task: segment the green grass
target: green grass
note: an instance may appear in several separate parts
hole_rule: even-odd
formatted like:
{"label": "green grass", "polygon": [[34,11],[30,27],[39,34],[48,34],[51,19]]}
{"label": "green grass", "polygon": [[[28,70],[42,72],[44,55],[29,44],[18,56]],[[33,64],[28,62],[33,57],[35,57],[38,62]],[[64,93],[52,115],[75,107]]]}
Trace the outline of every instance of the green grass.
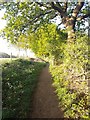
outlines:
{"label": "green grass", "polygon": [[32,109],[32,96],[38,80],[38,75],[39,77],[40,72],[45,65],[45,63],[31,62],[27,60],[16,60],[9,63],[3,64],[2,67],[2,89],[3,87],[2,96],[3,103],[2,105],[3,109],[2,114],[2,118],[27,118],[29,114],[30,116],[30,112]]}
{"label": "green grass", "polygon": [[11,61],[15,60],[19,58],[11,58],[13,59],[9,58],[0,58],[0,64],[3,64],[13,62]]}

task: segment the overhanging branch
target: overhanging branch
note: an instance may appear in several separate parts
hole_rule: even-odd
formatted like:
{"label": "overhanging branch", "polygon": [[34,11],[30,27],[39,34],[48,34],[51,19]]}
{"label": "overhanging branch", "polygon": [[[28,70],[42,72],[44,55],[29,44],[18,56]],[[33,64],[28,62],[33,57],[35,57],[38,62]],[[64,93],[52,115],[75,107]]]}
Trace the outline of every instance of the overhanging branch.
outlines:
{"label": "overhanging branch", "polygon": [[50,6],[49,5],[51,4],[47,2],[45,5],[43,2],[36,2],[36,4],[37,4],[41,7],[49,8]]}
{"label": "overhanging branch", "polygon": [[64,5],[64,11],[67,12],[67,2],[65,2]]}
{"label": "overhanging branch", "polygon": [[34,17],[36,18],[32,18],[34,19],[29,22],[36,22],[37,19],[42,16],[48,14],[52,12],[52,10],[48,10],[50,11],[46,11],[45,13],[41,13],[38,15]]}
{"label": "overhanging branch", "polygon": [[61,8],[61,6],[57,7],[54,3],[55,2],[51,2],[51,5],[53,9],[58,11],[62,17],[66,17],[65,11],[64,13],[62,6]]}
{"label": "overhanging branch", "polygon": [[77,6],[76,7],[73,11],[72,15],[75,19],[76,18],[79,12],[83,6],[84,4],[84,2],[78,2]]}
{"label": "overhanging branch", "polygon": [[77,19],[77,21],[79,21],[88,17],[90,17],[90,13],[87,14],[82,16],[79,16]]}
{"label": "overhanging branch", "polygon": [[[39,13],[39,15],[37,15],[31,20],[30,20],[23,25],[22,26],[23,29],[22,30],[25,28],[28,28],[26,27],[30,26],[34,25],[35,27],[34,23],[35,25],[39,20],[40,22],[39,18],[43,17],[43,16],[52,12],[52,10],[49,10],[43,13]],[[37,28],[38,27],[34,28],[37,29]],[[25,29],[24,33],[26,31]]]}

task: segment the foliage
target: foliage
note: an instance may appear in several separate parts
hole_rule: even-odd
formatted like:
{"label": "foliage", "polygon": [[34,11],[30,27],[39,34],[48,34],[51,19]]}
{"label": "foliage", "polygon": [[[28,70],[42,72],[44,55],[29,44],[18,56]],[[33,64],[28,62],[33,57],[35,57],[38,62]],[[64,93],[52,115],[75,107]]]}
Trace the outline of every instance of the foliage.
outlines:
{"label": "foliage", "polygon": [[57,30],[57,26],[54,24],[46,24],[42,26],[36,31],[36,32],[29,35],[28,34],[28,38],[27,38],[29,42],[30,47],[37,56],[45,58],[46,57],[51,58],[52,56],[56,59],[59,57],[61,49],[60,48],[61,44],[65,43],[65,39],[67,39],[67,33],[66,35],[65,31],[63,31]]}
{"label": "foliage", "polygon": [[38,76],[42,68],[45,64],[46,63],[31,62],[27,60],[18,59],[18,60],[13,61],[10,63],[3,64],[2,69],[2,89],[3,87],[2,96],[2,101],[3,99],[2,108],[3,106],[2,113],[2,118],[27,118],[29,114],[30,116],[30,112],[32,109],[32,95],[34,90],[37,83]]}
{"label": "foliage", "polygon": [[[80,30],[82,24],[85,25],[85,20],[90,16],[89,7],[88,3],[82,2],[78,1],[74,2],[52,2],[48,3],[41,2],[43,3],[37,2],[15,2],[5,3],[1,5],[1,8],[5,8],[6,10],[4,18],[5,19],[7,20],[7,25],[4,30],[3,32],[7,39],[8,39],[12,42],[17,44],[22,42],[24,43],[19,45],[22,47],[31,47],[35,53],[39,56],[43,56],[48,57],[52,59],[53,56],[55,64],[55,66],[50,67],[52,75],[54,78],[54,86],[56,87],[56,91],[59,98],[62,102],[62,106],[66,117],[77,118],[88,118],[88,106],[86,102],[87,98],[88,98],[87,83],[87,75],[88,53],[87,36],[81,36],[77,37],[75,42],[75,31],[73,30]],[[60,20],[61,24],[57,27],[57,28],[62,27],[60,25],[63,24],[66,32],[66,29],[68,34],[68,39],[66,43],[67,34],[63,32],[65,31],[59,31],[59,29],[57,33],[56,27],[54,24],[49,24],[57,18],[55,17],[60,17],[59,21]],[[73,101],[78,101],[78,103],[77,103]],[[70,43],[73,42],[75,43]]]}
{"label": "foliage", "polygon": [[[33,31],[35,32],[37,28],[38,28],[43,25],[47,23],[51,23],[51,22],[56,20],[54,19],[60,18],[59,20],[59,24],[60,22],[62,23],[58,26],[61,28],[63,28],[60,26],[63,24],[65,28],[72,26],[72,29],[80,30],[82,23],[85,25],[85,22],[83,22],[89,20],[85,18],[88,18],[90,16],[89,9],[89,7],[88,2],[82,2],[78,1],[74,2],[54,2],[41,2],[43,3],[37,2],[14,2],[11,0],[12,2],[2,2],[2,4],[0,4],[0,8],[3,9],[4,7],[5,11],[5,14],[3,19],[7,20],[7,24],[4,30],[4,34],[7,40],[8,38],[11,42],[16,43],[18,42],[18,39],[22,34],[27,35],[28,33],[28,31]],[[75,12],[76,11],[78,12]]]}
{"label": "foliage", "polygon": [[65,117],[70,118],[89,118],[89,107],[88,100],[89,96],[88,85],[88,74],[89,74],[87,69],[88,59],[88,36],[84,35],[80,36],[81,35],[77,36],[76,41],[74,44],[64,44],[64,48],[63,51],[64,57],[62,59],[63,62],[57,66],[57,65],[52,66],[51,64],[50,69],[50,71],[52,75],[53,79],[53,84],[56,88],[56,92],[60,101],[60,104],[64,112]]}

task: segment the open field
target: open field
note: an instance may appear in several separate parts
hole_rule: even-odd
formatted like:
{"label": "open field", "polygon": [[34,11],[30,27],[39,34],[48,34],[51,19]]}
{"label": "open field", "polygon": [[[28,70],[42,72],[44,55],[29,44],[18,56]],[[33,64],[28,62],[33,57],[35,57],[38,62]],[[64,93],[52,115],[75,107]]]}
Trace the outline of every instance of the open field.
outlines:
{"label": "open field", "polygon": [[0,58],[0,64],[8,63],[13,61],[14,60],[19,59],[17,58],[11,58],[13,59],[9,58]]}

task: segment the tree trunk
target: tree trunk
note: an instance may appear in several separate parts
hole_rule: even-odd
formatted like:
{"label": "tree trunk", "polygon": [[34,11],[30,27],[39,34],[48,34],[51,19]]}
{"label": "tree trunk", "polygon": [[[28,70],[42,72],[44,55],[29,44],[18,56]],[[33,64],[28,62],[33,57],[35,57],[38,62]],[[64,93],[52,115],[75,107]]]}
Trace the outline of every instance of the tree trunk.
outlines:
{"label": "tree trunk", "polygon": [[68,35],[68,37],[67,42],[70,43],[74,43],[75,41],[75,32],[74,27],[75,29],[75,24],[76,20],[73,18],[72,17],[70,18],[66,17],[68,18],[65,18],[65,24]]}
{"label": "tree trunk", "polygon": [[69,26],[67,28],[68,37],[67,42],[70,43],[74,43],[75,41],[75,32],[73,28]]}

